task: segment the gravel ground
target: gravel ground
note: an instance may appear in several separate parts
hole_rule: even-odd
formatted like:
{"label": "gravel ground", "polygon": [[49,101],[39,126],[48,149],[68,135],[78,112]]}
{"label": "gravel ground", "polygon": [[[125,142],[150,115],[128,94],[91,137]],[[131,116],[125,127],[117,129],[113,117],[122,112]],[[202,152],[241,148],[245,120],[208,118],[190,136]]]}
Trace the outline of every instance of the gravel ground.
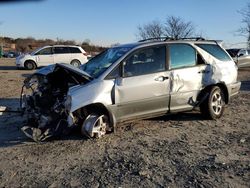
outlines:
{"label": "gravel ground", "polygon": [[[56,140],[39,144],[33,142],[24,136],[20,130],[24,122],[24,118],[17,113],[6,113],[0,116],[0,187],[103,187],[231,187],[250,187],[250,68],[239,69],[239,78],[242,82],[241,91],[226,108],[224,116],[217,120],[203,120],[199,112],[180,113],[147,120],[136,121],[130,124],[122,125],[116,133],[110,134],[99,140],[94,140],[83,138],[77,133],[73,133],[69,136]],[[0,106],[17,107],[19,103],[19,98],[22,82],[26,76],[32,73],[32,71],[16,70],[13,59],[0,59]]]}

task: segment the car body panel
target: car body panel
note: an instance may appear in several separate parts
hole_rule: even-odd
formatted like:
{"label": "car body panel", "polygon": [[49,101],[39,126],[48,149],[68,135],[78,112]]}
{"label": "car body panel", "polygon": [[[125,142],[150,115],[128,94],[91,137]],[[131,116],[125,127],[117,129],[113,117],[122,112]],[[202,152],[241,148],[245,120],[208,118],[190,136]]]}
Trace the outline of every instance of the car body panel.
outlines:
{"label": "car body panel", "polygon": [[[154,113],[163,113],[161,112],[168,113],[170,87],[169,72],[161,72],[133,77],[121,78],[116,79],[114,89],[114,113],[118,121],[125,119],[130,119],[134,117],[138,117],[149,114]],[[143,79],[143,82],[138,81]],[[162,79],[163,77],[168,79]]]}
{"label": "car body panel", "polygon": [[170,112],[174,112],[179,111],[184,109],[189,110],[195,107],[196,101],[197,101],[197,97],[200,91],[204,86],[203,80],[208,75],[205,75],[210,73],[206,69],[207,65],[198,65],[193,67],[188,67],[177,69],[171,71],[171,91],[170,93],[171,97],[170,108]]}
{"label": "car body panel", "polygon": [[38,67],[42,66],[46,66],[49,65],[54,64],[55,60],[54,62],[54,56],[51,54],[47,55],[37,55],[33,56],[36,58],[34,58],[36,63]]}

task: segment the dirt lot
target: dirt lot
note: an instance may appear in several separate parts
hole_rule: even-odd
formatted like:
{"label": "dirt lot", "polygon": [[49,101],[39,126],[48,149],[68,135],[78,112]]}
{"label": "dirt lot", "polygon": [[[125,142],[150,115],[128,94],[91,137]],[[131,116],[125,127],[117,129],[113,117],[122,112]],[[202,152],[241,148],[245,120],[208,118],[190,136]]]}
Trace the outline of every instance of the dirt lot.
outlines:
{"label": "dirt lot", "polygon": [[[24,118],[17,113],[11,113],[0,116],[0,187],[169,187],[250,187],[250,68],[239,70],[239,78],[242,82],[242,87],[239,95],[235,97],[227,107],[224,115],[221,119],[214,121],[203,120],[199,112],[181,113],[148,120],[139,121],[122,126],[116,133],[110,134],[99,140],[92,140],[83,138],[77,133],[61,139],[39,144],[33,142],[26,138],[20,130],[24,122]],[[25,77],[33,71],[16,70],[13,59],[0,59],[0,106],[17,107],[22,83]]]}

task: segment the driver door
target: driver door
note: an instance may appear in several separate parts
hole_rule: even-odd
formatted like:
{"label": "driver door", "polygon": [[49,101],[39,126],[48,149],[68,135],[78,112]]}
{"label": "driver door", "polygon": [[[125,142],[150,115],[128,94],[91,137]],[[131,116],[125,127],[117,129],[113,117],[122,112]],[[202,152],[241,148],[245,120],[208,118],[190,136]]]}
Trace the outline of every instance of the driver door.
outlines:
{"label": "driver door", "polygon": [[139,50],[133,53],[124,61],[122,63],[123,76],[115,80],[114,92],[115,100],[115,112],[117,121],[122,121],[132,119],[147,117],[151,117],[157,114],[161,114],[166,113],[169,109],[169,102],[170,84],[169,73],[166,69],[166,47],[162,45],[160,46],[154,46]]}
{"label": "driver door", "polygon": [[36,53],[36,61],[39,66],[46,66],[54,63],[54,57],[52,52],[52,48],[50,47],[46,47],[48,48],[44,48],[40,50],[40,51]]}

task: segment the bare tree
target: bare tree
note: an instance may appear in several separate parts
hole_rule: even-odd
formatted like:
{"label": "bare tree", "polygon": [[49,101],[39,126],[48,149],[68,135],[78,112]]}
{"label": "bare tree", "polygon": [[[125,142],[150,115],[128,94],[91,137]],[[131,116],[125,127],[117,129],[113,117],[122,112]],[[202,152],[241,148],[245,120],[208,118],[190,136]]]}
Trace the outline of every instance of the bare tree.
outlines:
{"label": "bare tree", "polygon": [[141,25],[143,26],[139,25],[137,29],[138,29],[137,38],[140,39],[141,39],[156,38],[163,36],[163,32],[164,33],[162,24],[158,21],[154,20],[156,21],[153,21],[147,24]]}
{"label": "bare tree", "polygon": [[176,39],[182,38],[193,37],[195,34],[195,28],[192,22],[185,22],[182,18],[173,16],[168,16],[170,17],[167,17],[164,27],[164,34],[169,37]]}
{"label": "bare tree", "polygon": [[183,38],[192,37],[196,36],[195,32],[195,27],[192,22],[185,22],[182,18],[173,16],[169,16],[163,24],[158,21],[153,21],[147,24],[138,26],[137,38],[142,39],[155,38],[164,37],[162,36],[170,37],[176,39]]}
{"label": "bare tree", "polygon": [[246,8],[243,9],[238,12],[242,15],[243,19],[242,17],[242,23],[245,25],[241,27],[238,31],[239,34],[243,36],[247,37],[248,47],[250,47],[250,3],[248,3],[246,7]]}

